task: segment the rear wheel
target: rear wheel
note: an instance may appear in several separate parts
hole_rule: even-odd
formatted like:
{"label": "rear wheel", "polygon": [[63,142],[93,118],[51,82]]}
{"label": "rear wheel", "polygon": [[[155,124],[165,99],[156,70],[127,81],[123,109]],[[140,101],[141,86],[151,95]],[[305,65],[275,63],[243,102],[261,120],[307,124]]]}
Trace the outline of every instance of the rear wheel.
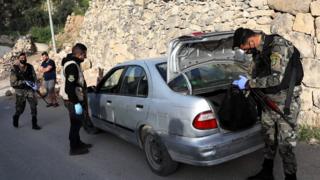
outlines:
{"label": "rear wheel", "polygon": [[178,163],[172,160],[166,148],[158,136],[150,133],[148,133],[144,139],[144,149],[146,157],[147,162],[152,171],[158,175],[162,176],[166,176],[176,171],[178,167]]}

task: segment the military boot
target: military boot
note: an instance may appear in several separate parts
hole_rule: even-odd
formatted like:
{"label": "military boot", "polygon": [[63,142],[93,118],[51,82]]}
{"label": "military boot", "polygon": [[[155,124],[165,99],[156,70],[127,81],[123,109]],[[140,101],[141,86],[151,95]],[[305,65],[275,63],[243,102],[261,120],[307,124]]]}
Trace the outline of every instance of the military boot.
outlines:
{"label": "military boot", "polygon": [[297,180],[296,173],[290,174],[285,173],[285,180]]}
{"label": "military boot", "polygon": [[253,176],[247,178],[247,180],[274,180],[273,171],[273,160],[268,159],[264,159],[263,166],[262,170],[260,172]]}
{"label": "military boot", "polygon": [[70,150],[69,155],[73,156],[74,155],[80,155],[89,153],[89,152],[88,148],[82,147],[76,147],[74,148],[70,148]]}
{"label": "military boot", "polygon": [[13,126],[16,128],[18,128],[19,124],[18,120],[19,122],[19,116],[18,115],[14,115],[13,118]]}
{"label": "military boot", "polygon": [[37,119],[34,115],[32,118],[32,129],[36,130],[40,130],[41,129],[40,125],[39,127],[37,123]]}
{"label": "military boot", "polygon": [[80,148],[92,148],[93,145],[92,144],[88,144],[83,142],[80,140],[79,145]]}

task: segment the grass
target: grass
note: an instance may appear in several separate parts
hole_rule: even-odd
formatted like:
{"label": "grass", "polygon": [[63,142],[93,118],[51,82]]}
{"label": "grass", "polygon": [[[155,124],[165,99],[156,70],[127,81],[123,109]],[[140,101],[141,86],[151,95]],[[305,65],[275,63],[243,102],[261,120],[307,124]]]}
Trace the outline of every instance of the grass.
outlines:
{"label": "grass", "polygon": [[305,125],[300,125],[299,128],[298,133],[298,137],[300,141],[304,141],[308,142],[312,139],[318,139],[316,140],[320,141],[320,128],[312,127]]}

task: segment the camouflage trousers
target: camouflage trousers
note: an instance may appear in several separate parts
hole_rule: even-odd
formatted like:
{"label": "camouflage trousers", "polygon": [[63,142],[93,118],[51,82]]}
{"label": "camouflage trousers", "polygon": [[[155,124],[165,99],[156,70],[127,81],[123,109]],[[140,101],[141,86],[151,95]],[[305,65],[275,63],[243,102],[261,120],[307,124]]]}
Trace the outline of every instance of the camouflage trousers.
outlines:
{"label": "camouflage trousers", "polygon": [[[274,159],[278,149],[282,160],[284,172],[288,174],[296,173],[297,169],[297,164],[294,149],[297,143],[297,118],[299,113],[300,107],[300,99],[298,95],[292,98],[290,109],[291,114],[290,114],[288,119],[290,123],[294,125],[294,127],[292,127],[282,118],[278,114],[273,111],[265,110],[262,114],[261,120],[262,124],[262,131],[263,137],[265,142],[264,155],[266,159]],[[278,105],[282,111],[284,107],[285,97],[286,97],[283,93],[278,96],[271,97]]]}
{"label": "camouflage trousers", "polygon": [[15,114],[16,116],[20,116],[24,111],[26,104],[26,102],[27,100],[30,106],[31,112],[32,117],[33,116],[37,116],[37,99],[35,95],[32,91],[26,91],[28,90],[23,91],[19,90],[21,91],[16,91],[16,110]]}

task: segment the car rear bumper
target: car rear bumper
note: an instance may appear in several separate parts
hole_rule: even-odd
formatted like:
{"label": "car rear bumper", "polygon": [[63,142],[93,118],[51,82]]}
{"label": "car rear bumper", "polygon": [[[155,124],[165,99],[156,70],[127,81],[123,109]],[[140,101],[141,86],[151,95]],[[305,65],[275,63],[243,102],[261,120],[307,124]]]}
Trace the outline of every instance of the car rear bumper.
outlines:
{"label": "car rear bumper", "polygon": [[262,148],[264,144],[262,138],[260,131],[260,126],[259,125],[247,130],[235,133],[226,133],[224,134],[220,133],[204,137],[194,138],[185,137],[172,135],[160,135],[167,148],[172,159],[176,161],[188,164],[195,165],[207,166],[219,164],[239,157],[250,153]]}

